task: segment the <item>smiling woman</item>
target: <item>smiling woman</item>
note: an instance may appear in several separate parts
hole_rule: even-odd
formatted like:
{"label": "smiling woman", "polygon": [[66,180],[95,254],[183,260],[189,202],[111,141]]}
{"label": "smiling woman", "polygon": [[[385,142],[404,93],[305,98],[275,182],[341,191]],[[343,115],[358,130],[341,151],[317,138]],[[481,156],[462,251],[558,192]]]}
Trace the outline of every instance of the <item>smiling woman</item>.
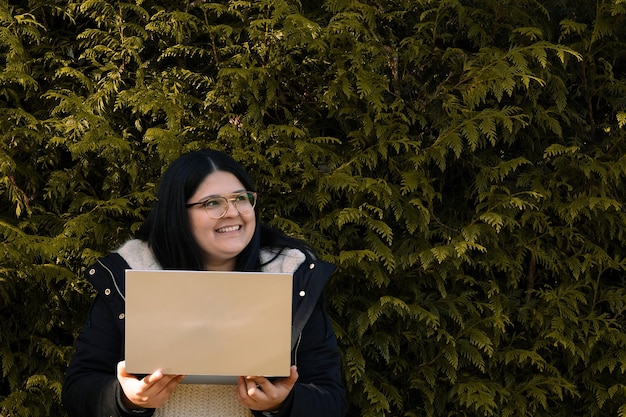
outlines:
{"label": "smiling woman", "polygon": [[[217,416],[227,417],[257,415],[342,417],[347,411],[336,338],[324,307],[323,289],[335,267],[316,258],[313,251],[307,244],[268,227],[256,219],[257,193],[247,173],[230,157],[220,152],[204,150],[187,154],[174,161],[164,174],[159,187],[158,200],[134,239],[129,241],[89,269],[88,277],[98,292],[87,321],[76,342],[77,349],[68,369],[63,391],[64,404],[70,416],[117,416],[146,415],[186,417]],[[239,376],[237,386],[182,384],[183,375],[165,375],[157,368],[151,375],[137,376],[126,372],[123,351],[125,337],[124,320],[124,269],[165,269],[286,272],[293,274],[292,366],[289,377],[270,379],[260,376]]]}
{"label": "smiling woman", "polygon": [[[189,208],[189,221],[194,239],[200,249],[204,267],[208,270],[235,270],[237,255],[241,253],[252,239],[256,226],[256,217],[248,198],[243,198],[244,204],[242,204],[243,212],[239,211],[237,200],[233,200],[232,195],[246,195],[239,190],[245,189],[244,185],[233,173],[218,170],[206,176],[190,199],[190,201],[200,201],[201,205],[185,204]],[[230,210],[229,200],[233,202],[234,207]],[[220,196],[229,195],[229,199]]]}

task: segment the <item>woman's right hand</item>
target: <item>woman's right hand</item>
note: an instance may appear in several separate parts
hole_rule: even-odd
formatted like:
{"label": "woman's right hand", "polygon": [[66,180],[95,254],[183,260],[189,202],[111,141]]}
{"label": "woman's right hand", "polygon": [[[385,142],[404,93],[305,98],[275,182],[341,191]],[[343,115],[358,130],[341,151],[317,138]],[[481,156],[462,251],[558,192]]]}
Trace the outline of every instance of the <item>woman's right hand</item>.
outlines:
{"label": "woman's right hand", "polygon": [[179,383],[183,379],[184,375],[165,375],[159,370],[139,380],[135,375],[126,372],[125,361],[120,361],[117,366],[117,378],[120,383],[124,397],[122,400],[129,409],[152,408],[160,408],[166,401]]}

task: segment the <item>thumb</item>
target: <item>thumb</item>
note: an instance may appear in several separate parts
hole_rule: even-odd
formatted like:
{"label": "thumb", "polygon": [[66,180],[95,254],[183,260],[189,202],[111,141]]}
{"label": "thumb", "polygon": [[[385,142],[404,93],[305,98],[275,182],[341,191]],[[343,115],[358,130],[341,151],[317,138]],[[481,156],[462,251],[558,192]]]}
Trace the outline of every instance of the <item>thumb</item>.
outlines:
{"label": "thumb", "polygon": [[298,372],[297,371],[297,367],[296,365],[292,365],[290,369],[290,374],[287,380],[292,386],[295,384],[299,376]]}
{"label": "thumb", "polygon": [[126,377],[131,376],[131,375],[126,372],[125,361],[125,360],[118,362],[117,367],[117,372],[118,376]]}

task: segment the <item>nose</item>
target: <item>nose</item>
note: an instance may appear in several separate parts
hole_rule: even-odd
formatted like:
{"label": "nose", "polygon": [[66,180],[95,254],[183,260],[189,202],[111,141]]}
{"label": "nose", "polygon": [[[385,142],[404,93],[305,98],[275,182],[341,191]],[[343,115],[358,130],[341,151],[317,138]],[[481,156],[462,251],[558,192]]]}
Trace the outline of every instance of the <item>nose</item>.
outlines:
{"label": "nose", "polygon": [[[236,203],[235,199],[226,199],[226,210],[223,216],[224,217],[230,216],[235,217],[239,216],[240,214],[238,209]],[[235,210],[230,210],[231,206]]]}

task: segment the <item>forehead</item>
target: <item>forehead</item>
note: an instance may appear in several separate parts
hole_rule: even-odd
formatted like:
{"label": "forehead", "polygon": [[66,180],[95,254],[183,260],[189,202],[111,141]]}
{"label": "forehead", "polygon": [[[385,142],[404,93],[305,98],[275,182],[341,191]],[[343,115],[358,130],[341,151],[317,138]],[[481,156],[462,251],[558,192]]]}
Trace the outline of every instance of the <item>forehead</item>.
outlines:
{"label": "forehead", "polygon": [[245,188],[239,179],[232,173],[224,171],[215,171],[205,177],[198,187],[191,200],[212,195],[218,195],[229,194],[240,191],[243,191]]}

